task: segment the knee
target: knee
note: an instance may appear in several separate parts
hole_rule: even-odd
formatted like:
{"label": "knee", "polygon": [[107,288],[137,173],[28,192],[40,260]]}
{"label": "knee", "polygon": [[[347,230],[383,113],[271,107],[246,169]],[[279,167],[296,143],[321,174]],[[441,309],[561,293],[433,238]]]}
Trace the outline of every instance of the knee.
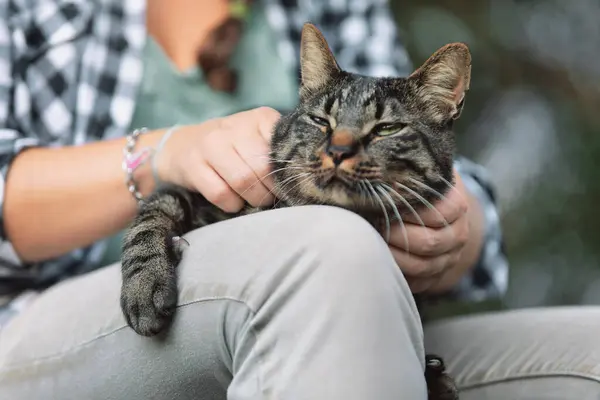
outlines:
{"label": "knee", "polygon": [[[282,212],[278,232],[287,232],[285,226],[294,225],[294,236],[296,253],[286,258],[292,262],[281,263],[268,274],[271,285],[264,286],[277,289],[267,291],[263,300],[272,304],[282,304],[275,299],[285,299],[285,303],[302,303],[295,310],[302,309],[314,313],[315,303],[323,313],[328,313],[337,321],[346,318],[353,319],[356,323],[378,328],[378,324],[389,325],[389,318],[403,321],[394,333],[410,338],[410,342],[419,347],[422,354],[422,338],[423,334],[418,311],[408,284],[396,263],[388,246],[380,233],[360,216],[339,208],[320,206],[310,206]],[[286,240],[284,235],[275,240]],[[355,324],[353,329],[359,329]]]}
{"label": "knee", "polygon": [[367,288],[374,284],[380,284],[382,280],[394,281],[408,290],[405,280],[397,266],[387,245],[383,238],[366,220],[354,213],[337,207],[317,206],[301,207],[296,211],[293,223],[296,227],[296,239],[302,250],[303,256],[311,260],[304,265],[314,265],[318,266],[314,272],[323,279],[329,280],[331,286],[342,286],[348,290],[357,290],[357,288]]}

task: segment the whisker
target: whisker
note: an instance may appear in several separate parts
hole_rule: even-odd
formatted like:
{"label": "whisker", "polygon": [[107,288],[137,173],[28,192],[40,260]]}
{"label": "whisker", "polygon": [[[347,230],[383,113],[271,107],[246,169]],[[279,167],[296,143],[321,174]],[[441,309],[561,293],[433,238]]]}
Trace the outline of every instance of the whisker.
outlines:
{"label": "whisker", "polygon": [[274,162],[285,163],[293,163],[296,161],[292,160],[288,160],[276,159],[267,157],[266,160]]}
{"label": "whisker", "polygon": [[[263,176],[264,177],[259,177],[257,181],[244,190],[240,195],[241,196],[258,184],[262,183],[263,179],[267,178],[267,177],[280,171],[291,169],[305,169],[302,167],[295,167],[297,166],[289,167],[290,166],[286,167],[280,168],[269,173]],[[271,193],[275,195],[275,194],[270,191]]]}
{"label": "whisker", "polygon": [[310,172],[305,172],[303,173],[299,173],[283,180],[280,184],[278,188],[278,190],[282,190],[285,189],[286,186],[298,178],[304,177],[311,174]]}
{"label": "whisker", "polygon": [[[456,186],[454,185],[443,177],[443,176],[440,175],[439,177],[441,181],[445,183],[448,187],[451,190],[456,188]],[[462,200],[466,202],[467,200],[458,190],[457,193],[461,198]]]}
{"label": "whisker", "polygon": [[421,226],[426,227],[426,226],[423,221],[419,215],[409,202],[399,193],[390,186],[384,183],[380,183],[382,185],[388,189],[391,193],[396,195],[415,217],[420,224]]}
{"label": "whisker", "polygon": [[409,180],[416,185],[426,190],[440,198],[442,200],[446,200],[449,198],[443,194],[434,189],[430,186],[418,180],[411,177],[407,178]]}
{"label": "whisker", "polygon": [[366,185],[364,184],[363,180],[361,180],[357,182],[358,184],[359,194],[361,197],[365,197],[366,200],[371,200],[371,199],[368,192],[365,188]]}
{"label": "whisker", "polygon": [[[412,213],[423,228],[426,228],[426,225],[425,225],[423,220],[409,202],[399,193],[393,188],[385,183],[381,183],[381,185],[387,188],[392,194],[396,195],[399,199],[409,210]],[[426,234],[429,240],[430,238],[431,240],[431,235],[427,229],[425,229]]]}
{"label": "whisker", "polygon": [[305,173],[300,173],[287,178],[283,181],[281,183],[277,190],[279,192],[277,196],[276,195],[277,201],[273,204],[273,208],[295,187],[294,185],[287,190],[284,189],[290,184],[299,179],[306,178],[306,177],[311,178],[312,174],[309,172],[303,172]]}
{"label": "whisker", "polygon": [[267,158],[266,160],[271,162],[284,163],[292,163],[300,165],[310,165],[307,163],[301,163],[301,164],[294,160],[281,160],[277,159]]}
{"label": "whisker", "polygon": [[374,198],[379,204],[383,212],[385,220],[386,228],[386,242],[390,243],[389,242],[390,238],[390,231],[391,229],[389,217],[387,211],[383,202],[373,187],[373,186],[369,181],[365,181],[372,193]]}
{"label": "whisker", "polygon": [[[448,186],[450,190],[455,189],[456,189],[456,186],[451,183],[441,176],[439,178]],[[456,192],[459,197],[460,197],[462,201],[467,202],[467,200],[460,191],[457,190]]]}
{"label": "whisker", "polygon": [[394,213],[400,224],[404,239],[406,247],[406,252],[409,253],[409,242],[407,232],[404,223],[396,205],[391,197],[379,184],[376,188],[385,198],[392,207]]}
{"label": "whisker", "polygon": [[378,204],[374,199],[371,192],[370,192],[368,187],[367,184],[368,181],[363,179],[357,183],[360,185],[361,192],[364,196],[366,201],[372,203],[376,205],[378,205]]}
{"label": "whisker", "polygon": [[[290,183],[296,181],[294,185],[288,189],[285,194],[286,195],[292,190],[306,182],[313,178],[312,174],[308,173],[307,173],[300,176],[298,176],[297,179],[291,181]],[[282,198],[278,198],[276,202],[274,203],[272,208],[276,208],[276,207],[282,200]]]}
{"label": "whisker", "polygon": [[[281,188],[275,188],[275,191],[273,191],[270,190],[269,193],[268,193],[261,198],[260,203],[262,203],[266,197],[270,194],[273,194],[276,199],[279,199],[279,193],[276,193],[274,192],[278,190],[281,190]],[[292,181],[300,176],[306,176],[304,175],[309,173],[300,173],[287,178],[282,182],[282,184],[291,180],[293,180]],[[276,200],[275,205],[277,202]]]}
{"label": "whisker", "polygon": [[443,176],[440,175],[439,177],[442,182],[443,182],[447,185],[449,189],[453,189],[454,187],[454,185],[443,177]]}
{"label": "whisker", "polygon": [[256,155],[255,158],[265,159],[266,160],[271,162],[284,163],[292,163],[297,165],[298,166],[308,166],[317,164],[321,161],[316,160],[314,161],[308,161],[300,163],[298,160],[288,160],[272,158],[271,156],[260,154],[262,155]]}
{"label": "whisker", "polygon": [[446,219],[445,218],[432,204],[419,194],[405,185],[402,184],[398,182],[395,183],[401,188],[407,191],[420,201],[437,215],[443,223],[445,227],[449,227],[449,225]]}

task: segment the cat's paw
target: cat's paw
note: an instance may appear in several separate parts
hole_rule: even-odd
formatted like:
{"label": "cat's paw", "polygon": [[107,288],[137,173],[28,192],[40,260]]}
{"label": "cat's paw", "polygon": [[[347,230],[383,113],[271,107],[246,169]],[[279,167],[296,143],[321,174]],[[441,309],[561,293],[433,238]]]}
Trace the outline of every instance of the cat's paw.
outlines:
{"label": "cat's paw", "polygon": [[459,393],[457,385],[451,377],[447,374],[443,360],[439,356],[428,354],[426,357],[426,366],[425,375],[427,383],[428,395],[428,400],[459,400]]}
{"label": "cat's paw", "polygon": [[167,279],[159,279],[153,274],[141,272],[123,282],[121,294],[121,305],[122,311],[129,326],[138,334],[144,336],[154,336],[169,326],[176,308],[177,300],[177,287],[175,277]]}

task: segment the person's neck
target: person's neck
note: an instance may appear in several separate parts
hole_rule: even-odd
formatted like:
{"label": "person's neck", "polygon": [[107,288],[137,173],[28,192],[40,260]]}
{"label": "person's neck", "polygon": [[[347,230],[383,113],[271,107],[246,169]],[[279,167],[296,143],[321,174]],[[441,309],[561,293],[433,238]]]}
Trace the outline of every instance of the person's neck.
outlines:
{"label": "person's neck", "polygon": [[175,1],[155,0],[147,0],[147,27],[148,33],[160,46],[176,67],[181,71],[185,71],[197,64],[198,50],[202,45],[210,32],[225,20],[229,14],[228,0],[179,0]]}

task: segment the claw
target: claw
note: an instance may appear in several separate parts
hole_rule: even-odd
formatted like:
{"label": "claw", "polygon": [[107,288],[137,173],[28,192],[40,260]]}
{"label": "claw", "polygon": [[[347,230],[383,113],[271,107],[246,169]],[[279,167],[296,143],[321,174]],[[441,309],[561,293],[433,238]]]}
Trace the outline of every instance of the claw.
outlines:
{"label": "claw", "polygon": [[442,360],[439,358],[435,356],[428,356],[426,361],[426,365],[427,367],[436,371],[443,372],[445,371],[445,366]]}
{"label": "claw", "polygon": [[174,236],[172,239],[174,245],[179,246],[181,246],[181,242],[183,242],[188,246],[190,246],[190,244],[185,238],[178,236]]}

